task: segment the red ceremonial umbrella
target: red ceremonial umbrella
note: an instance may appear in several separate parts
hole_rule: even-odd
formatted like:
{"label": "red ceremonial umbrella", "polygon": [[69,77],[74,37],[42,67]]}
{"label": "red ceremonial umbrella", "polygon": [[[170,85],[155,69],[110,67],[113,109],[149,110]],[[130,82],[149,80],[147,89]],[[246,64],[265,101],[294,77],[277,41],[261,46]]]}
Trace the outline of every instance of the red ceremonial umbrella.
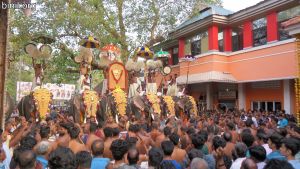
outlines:
{"label": "red ceremonial umbrella", "polygon": [[116,57],[119,57],[121,53],[119,48],[113,44],[109,44],[105,46],[101,49],[101,54],[102,56],[106,56],[110,59],[109,60],[113,61],[114,60],[118,58]]}

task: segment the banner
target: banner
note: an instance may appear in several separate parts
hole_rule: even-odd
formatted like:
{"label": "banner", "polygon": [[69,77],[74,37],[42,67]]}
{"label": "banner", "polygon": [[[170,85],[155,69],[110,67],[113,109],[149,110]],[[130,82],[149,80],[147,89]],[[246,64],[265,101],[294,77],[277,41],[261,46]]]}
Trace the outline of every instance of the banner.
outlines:
{"label": "banner", "polygon": [[30,94],[32,86],[32,82],[19,82],[18,80],[17,84],[17,88],[16,99],[18,103],[21,99],[23,97]]}
{"label": "banner", "polygon": [[[72,96],[75,92],[75,85],[71,84],[59,84],[46,83],[48,84],[44,84],[43,87],[49,89],[51,92],[53,96],[52,100],[70,100]],[[32,82],[17,82],[17,93],[16,97],[18,103],[21,99],[21,98],[29,94],[30,94],[32,86]]]}

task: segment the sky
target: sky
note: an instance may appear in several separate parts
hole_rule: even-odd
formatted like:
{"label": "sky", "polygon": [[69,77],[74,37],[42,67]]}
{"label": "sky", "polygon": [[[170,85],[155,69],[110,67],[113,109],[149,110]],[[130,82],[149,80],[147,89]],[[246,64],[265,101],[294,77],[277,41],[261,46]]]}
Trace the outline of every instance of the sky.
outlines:
{"label": "sky", "polygon": [[230,10],[234,12],[241,10],[250,6],[252,6],[264,0],[223,0],[223,7],[226,9]]}

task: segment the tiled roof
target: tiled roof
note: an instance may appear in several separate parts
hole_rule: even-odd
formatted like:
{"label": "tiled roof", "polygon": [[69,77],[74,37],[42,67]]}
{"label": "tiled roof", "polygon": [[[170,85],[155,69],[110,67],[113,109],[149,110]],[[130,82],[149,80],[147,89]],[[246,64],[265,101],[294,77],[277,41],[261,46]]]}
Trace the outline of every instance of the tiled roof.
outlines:
{"label": "tiled roof", "polygon": [[[228,73],[221,72],[217,71],[211,71],[207,72],[194,74],[190,74],[188,78],[188,84],[191,84],[205,82],[223,82],[232,83],[236,83],[237,81],[233,76],[232,74]],[[185,84],[187,80],[187,75],[181,75],[183,76],[179,76],[176,80],[178,84]]]}
{"label": "tiled roof", "polygon": [[176,30],[180,29],[195,22],[200,20],[204,18],[214,14],[226,16],[232,14],[233,12],[231,11],[218,6],[214,6],[212,5],[202,10],[195,16],[187,20],[181,24],[177,27],[176,26]]}
{"label": "tiled roof", "polygon": [[281,24],[283,27],[286,27],[300,23],[300,16],[296,16],[296,17],[290,19],[286,21]]}

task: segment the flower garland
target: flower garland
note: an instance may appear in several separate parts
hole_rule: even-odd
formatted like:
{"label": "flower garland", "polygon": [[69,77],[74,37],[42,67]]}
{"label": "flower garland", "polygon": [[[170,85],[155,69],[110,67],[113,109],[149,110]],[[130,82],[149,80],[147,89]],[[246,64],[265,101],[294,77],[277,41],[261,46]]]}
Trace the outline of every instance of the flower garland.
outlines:
{"label": "flower garland", "polygon": [[154,113],[158,113],[159,114],[161,113],[160,104],[159,105],[160,101],[157,95],[153,94],[154,93],[150,93],[146,95],[146,96],[148,100],[151,104],[154,111]]}
{"label": "flower garland", "polygon": [[193,97],[192,96],[188,96],[189,100],[192,104],[192,112],[196,114],[197,114],[197,106],[195,101]]}
{"label": "flower garland", "polygon": [[124,116],[126,113],[127,101],[127,97],[125,92],[119,87],[118,87],[112,91],[112,95],[114,98],[114,102],[116,103],[116,107],[118,112],[121,116]]}
{"label": "flower garland", "polygon": [[174,102],[172,97],[170,96],[163,96],[163,99],[167,106],[168,110],[171,115],[175,115],[175,102]]}

